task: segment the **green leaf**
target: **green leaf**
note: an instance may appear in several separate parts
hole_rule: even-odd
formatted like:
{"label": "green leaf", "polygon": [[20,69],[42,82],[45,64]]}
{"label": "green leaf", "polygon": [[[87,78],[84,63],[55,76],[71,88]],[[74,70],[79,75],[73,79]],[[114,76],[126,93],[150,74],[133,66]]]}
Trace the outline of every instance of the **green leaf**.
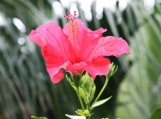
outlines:
{"label": "green leaf", "polygon": [[39,117],[31,116],[32,119],[49,119],[45,117]]}
{"label": "green leaf", "polygon": [[93,105],[91,108],[92,109],[93,108],[101,105],[108,101],[112,96],[109,96],[111,97],[98,101],[94,104]]}
{"label": "green leaf", "polygon": [[155,109],[150,117],[150,119],[161,119],[161,107]]}
{"label": "green leaf", "polygon": [[70,115],[66,114],[64,115],[68,117],[71,119],[86,119],[86,117],[84,116]]}

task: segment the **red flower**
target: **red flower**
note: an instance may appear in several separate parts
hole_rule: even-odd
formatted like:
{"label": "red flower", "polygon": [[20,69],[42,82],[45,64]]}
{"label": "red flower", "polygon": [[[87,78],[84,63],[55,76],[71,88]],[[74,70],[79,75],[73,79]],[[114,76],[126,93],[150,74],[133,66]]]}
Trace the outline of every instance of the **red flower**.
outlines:
{"label": "red flower", "polygon": [[29,34],[28,38],[35,42],[37,44],[42,48],[42,54],[46,62],[46,67],[49,74],[51,78],[53,83],[57,83],[62,79],[64,75],[62,69],[63,68],[68,72],[70,72],[75,75],[80,75],[83,71],[87,71],[93,78],[94,80],[97,75],[105,75],[109,73],[110,60],[102,56],[110,56],[112,55],[117,57],[123,54],[128,54],[130,53],[128,43],[127,45],[126,41],[121,38],[117,38],[112,36],[102,37],[102,33],[106,31],[106,29],[101,28],[97,30],[93,31],[85,27],[81,20],[75,19],[69,15],[70,16],[64,16],[69,18],[70,22],[66,24],[62,30],[59,25],[53,22],[47,23],[40,26],[34,31],[34,30]]}

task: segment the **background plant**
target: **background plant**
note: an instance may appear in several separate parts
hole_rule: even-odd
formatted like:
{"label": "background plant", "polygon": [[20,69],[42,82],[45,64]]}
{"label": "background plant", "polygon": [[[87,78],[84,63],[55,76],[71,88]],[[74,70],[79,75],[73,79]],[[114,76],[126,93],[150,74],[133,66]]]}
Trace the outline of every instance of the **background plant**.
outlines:
{"label": "background plant", "polygon": [[[45,68],[44,61],[40,53],[40,49],[26,38],[31,29],[34,29],[38,26],[48,21],[53,21],[59,23],[62,27],[67,21],[62,17],[57,16],[52,6],[52,0],[29,0],[25,1],[15,0],[0,0],[0,19],[4,18],[4,22],[1,21],[0,26],[0,118],[5,119],[19,119],[17,118],[29,119],[31,115],[41,116],[45,116],[52,119],[56,118],[66,119],[64,113],[68,113],[72,114],[73,110],[76,110],[79,105],[77,101],[76,96],[69,84],[64,80],[60,83],[56,85],[52,85]],[[103,99],[112,95],[113,96],[105,105],[98,107],[98,109],[94,111],[95,119],[103,116],[112,119],[119,117],[123,119],[136,119],[149,118],[152,112],[157,106],[161,105],[161,57],[160,53],[161,45],[161,23],[160,25],[161,17],[161,3],[157,0],[151,12],[148,11],[141,0],[132,0],[127,6],[124,11],[119,11],[119,2],[116,3],[115,12],[105,9],[103,11],[103,17],[99,21],[96,17],[95,7],[96,3],[94,1],[91,7],[92,17],[92,21],[86,21],[83,10],[81,8],[79,2],[76,3],[80,15],[80,17],[89,29],[97,29],[101,27],[109,29],[104,35],[112,35],[123,38],[128,40],[131,50],[131,55],[117,59],[113,57],[109,57],[119,68],[115,75],[111,78],[106,89],[101,98]],[[103,77],[98,77],[95,81],[98,90],[100,90],[103,84]],[[24,29],[19,29],[14,23],[19,19],[25,25]],[[61,7],[65,14],[69,9]]]}

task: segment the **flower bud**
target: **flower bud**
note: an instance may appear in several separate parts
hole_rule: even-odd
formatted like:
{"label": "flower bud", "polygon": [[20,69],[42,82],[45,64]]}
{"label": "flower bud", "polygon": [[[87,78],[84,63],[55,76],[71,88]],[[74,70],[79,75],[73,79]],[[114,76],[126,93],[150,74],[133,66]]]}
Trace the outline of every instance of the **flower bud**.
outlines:
{"label": "flower bud", "polygon": [[108,79],[112,76],[114,75],[117,70],[118,67],[115,65],[113,64],[115,63],[111,63],[110,67],[110,71],[109,72],[106,76],[107,79],[108,77]]}

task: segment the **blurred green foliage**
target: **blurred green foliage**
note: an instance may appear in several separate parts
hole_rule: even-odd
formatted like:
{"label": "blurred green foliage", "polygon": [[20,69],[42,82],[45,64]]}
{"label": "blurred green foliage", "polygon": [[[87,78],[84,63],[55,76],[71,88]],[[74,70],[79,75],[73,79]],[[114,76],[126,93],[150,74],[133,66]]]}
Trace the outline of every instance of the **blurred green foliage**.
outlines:
{"label": "blurred green foliage", "polygon": [[[0,119],[29,119],[31,115],[42,116],[52,119],[65,119],[65,113],[71,114],[80,107],[75,93],[66,80],[63,80],[59,83],[55,85],[51,82],[45,68],[45,64],[40,51],[40,48],[25,37],[30,33],[31,30],[48,21],[52,21],[56,22],[63,27],[67,20],[56,16],[54,9],[52,7],[52,2],[55,0],[0,0],[0,16],[4,18],[5,24],[0,25]],[[111,12],[110,10],[106,9],[103,10],[103,16],[99,21],[96,17],[95,7],[96,3],[94,1],[91,7],[92,17],[92,21],[86,21],[83,10],[81,8],[78,2],[76,3],[80,15],[80,19],[85,23],[87,27],[94,30],[101,27],[108,29],[108,32],[104,33],[105,36],[112,35],[126,39],[130,43],[131,54],[119,58],[111,57],[110,58],[118,67],[118,72],[110,79],[108,86],[103,94],[102,99],[112,95],[112,98],[104,105],[95,110],[92,118],[108,117],[111,119],[116,119],[116,117],[124,119],[148,119],[155,107],[161,105],[161,41],[161,3],[156,2],[152,12],[149,12],[144,6],[142,0],[134,0],[129,3],[124,11],[120,11],[119,6],[119,2],[116,3],[115,12]],[[21,31],[15,26],[14,21],[16,18],[22,21],[26,29],[25,31]],[[104,82],[104,77],[98,77],[95,81],[98,93]],[[64,14],[69,10],[62,7]],[[24,43],[18,42],[20,41],[24,41]]]}

